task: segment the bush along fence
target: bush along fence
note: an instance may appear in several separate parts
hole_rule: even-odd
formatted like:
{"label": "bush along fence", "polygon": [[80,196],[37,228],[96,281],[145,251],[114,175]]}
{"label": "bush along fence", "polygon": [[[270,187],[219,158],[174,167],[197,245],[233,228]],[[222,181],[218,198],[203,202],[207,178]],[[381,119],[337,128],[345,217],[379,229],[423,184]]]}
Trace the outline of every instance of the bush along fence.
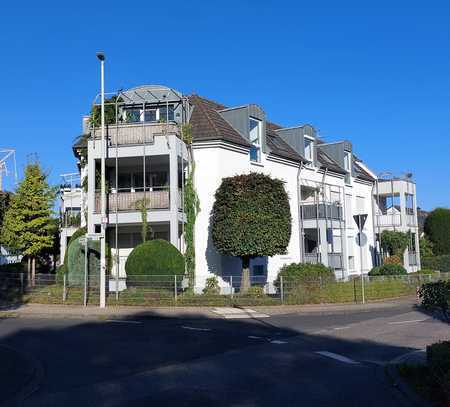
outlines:
{"label": "bush along fence", "polygon": [[[350,303],[358,303],[362,301],[360,277],[347,281],[336,281],[326,274],[298,276],[280,273],[276,281],[267,281],[266,277],[251,277],[251,287],[244,293],[240,292],[241,276],[210,277],[202,286],[190,287],[187,280],[177,275],[146,276],[142,275],[129,275],[126,280],[107,279],[107,304],[112,305],[162,306],[220,306],[241,305],[245,306],[291,304]],[[72,281],[64,274],[37,274],[34,281],[28,280],[26,273],[13,273],[1,272],[0,277],[0,303],[22,302],[56,304],[99,305],[99,280],[98,275]],[[437,281],[450,281],[450,273],[418,274],[402,276],[364,276],[365,297],[368,301],[415,295],[422,285],[442,284]]]}

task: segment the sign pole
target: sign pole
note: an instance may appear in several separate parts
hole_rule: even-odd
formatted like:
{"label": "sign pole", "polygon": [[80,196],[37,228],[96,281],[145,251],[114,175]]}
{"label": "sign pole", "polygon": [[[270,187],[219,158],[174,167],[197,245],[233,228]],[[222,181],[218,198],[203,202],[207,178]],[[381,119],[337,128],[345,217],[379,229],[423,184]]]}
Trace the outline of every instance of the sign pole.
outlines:
{"label": "sign pole", "polygon": [[360,214],[358,215],[354,215],[353,217],[358,227],[359,232],[358,235],[358,243],[360,250],[360,267],[361,285],[362,299],[362,303],[365,304],[365,286],[363,268],[363,249],[362,247],[364,243],[362,237],[363,237],[363,233],[362,232],[366,221],[368,216],[367,214]]}

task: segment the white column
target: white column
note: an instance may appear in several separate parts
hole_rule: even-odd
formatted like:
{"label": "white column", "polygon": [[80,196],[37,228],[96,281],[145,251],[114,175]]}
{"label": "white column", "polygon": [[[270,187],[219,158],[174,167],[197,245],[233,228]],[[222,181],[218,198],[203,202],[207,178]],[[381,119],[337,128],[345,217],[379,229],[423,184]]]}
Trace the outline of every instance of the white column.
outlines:
{"label": "white column", "polygon": [[170,241],[176,248],[180,249],[179,245],[178,216],[178,156],[176,148],[176,141],[174,136],[170,136],[170,150],[169,154],[170,164]]}

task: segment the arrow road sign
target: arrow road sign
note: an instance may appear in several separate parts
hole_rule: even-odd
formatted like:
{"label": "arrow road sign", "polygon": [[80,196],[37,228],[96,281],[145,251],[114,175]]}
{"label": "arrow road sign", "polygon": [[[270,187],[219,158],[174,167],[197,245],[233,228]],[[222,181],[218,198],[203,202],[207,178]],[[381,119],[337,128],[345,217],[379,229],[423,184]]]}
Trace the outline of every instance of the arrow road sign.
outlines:
{"label": "arrow road sign", "polygon": [[353,217],[357,225],[360,232],[363,230],[365,222],[366,222],[368,214],[360,214],[358,215],[354,215]]}

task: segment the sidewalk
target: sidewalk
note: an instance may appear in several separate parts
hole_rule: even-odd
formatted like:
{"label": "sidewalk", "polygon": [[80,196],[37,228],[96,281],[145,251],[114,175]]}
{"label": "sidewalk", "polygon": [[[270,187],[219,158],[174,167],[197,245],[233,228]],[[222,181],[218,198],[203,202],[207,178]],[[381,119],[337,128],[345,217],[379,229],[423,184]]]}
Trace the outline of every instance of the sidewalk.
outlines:
{"label": "sidewalk", "polygon": [[[126,306],[109,306],[103,309],[96,306],[87,306],[34,304],[24,304],[22,305],[6,306],[0,307],[0,318],[15,317],[60,318],[95,319],[142,317],[200,318],[222,318],[214,310],[221,307],[206,306],[202,307],[148,307]],[[365,304],[329,304],[262,306],[249,306],[243,308],[256,310],[261,313],[271,316],[287,314],[329,314],[370,311],[391,308],[398,306],[414,306],[416,302],[415,297],[392,300],[373,302]]]}

